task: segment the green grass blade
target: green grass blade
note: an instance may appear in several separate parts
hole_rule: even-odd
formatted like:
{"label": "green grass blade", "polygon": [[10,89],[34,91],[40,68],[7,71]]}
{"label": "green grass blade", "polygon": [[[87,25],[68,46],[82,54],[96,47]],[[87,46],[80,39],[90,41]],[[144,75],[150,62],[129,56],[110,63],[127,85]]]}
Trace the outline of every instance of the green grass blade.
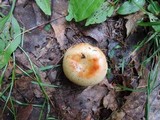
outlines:
{"label": "green grass blade", "polygon": [[38,70],[36,70],[36,69],[30,58],[26,52],[19,46],[19,47],[24,53],[28,59],[34,74],[38,83],[38,84],[40,87],[46,99],[48,99],[48,96],[43,86],[42,87],[40,83],[42,82],[40,76],[38,72]]}
{"label": "green grass blade", "polygon": [[14,117],[14,120],[16,120],[16,112],[14,104],[11,98],[9,100],[11,104],[11,110]]}
{"label": "green grass blade", "polygon": [[135,88],[137,89],[130,88],[120,85],[117,86],[122,89],[119,91],[125,91],[138,92],[145,92],[146,90],[146,88]]}
{"label": "green grass blade", "polygon": [[6,65],[3,70],[0,77],[0,90],[1,88],[3,79],[5,72],[7,68],[7,65]]}
{"label": "green grass blade", "polygon": [[2,91],[4,92],[0,92],[0,98],[3,96],[6,91],[10,88],[11,84],[10,84]]}
{"label": "green grass blade", "polygon": [[160,52],[160,48],[158,48],[151,56],[142,62],[143,65],[145,65],[150,62],[152,58],[153,58]]}
{"label": "green grass blade", "polygon": [[[59,65],[51,65],[47,66],[39,68],[40,71],[44,71],[55,68],[61,66]],[[26,72],[29,74],[33,73],[33,70],[27,70]]]}
{"label": "green grass blade", "polygon": [[0,19],[0,33],[1,33],[7,21],[8,23],[10,19],[10,17],[11,17],[15,6],[16,0],[13,0],[11,9],[8,15],[7,15]]}
{"label": "green grass blade", "polygon": [[[24,103],[14,99],[15,98],[10,97],[11,100],[15,103],[22,106],[27,106],[31,103]],[[34,104],[32,104],[33,107],[37,107],[42,108],[42,105]],[[1,99],[2,97],[5,102],[7,100],[7,96],[1,95],[3,96],[0,96]]]}
{"label": "green grass blade", "polygon": [[138,22],[139,27],[140,26],[142,26],[146,27],[147,26],[160,25],[160,21],[156,21],[158,22]]}
{"label": "green grass blade", "polygon": [[10,100],[11,95],[14,84],[15,78],[15,56],[14,59],[13,65],[14,67],[12,71],[12,79],[10,84],[10,88],[7,98],[5,102],[5,104],[2,111],[4,112],[5,109],[9,100]]}
{"label": "green grass blade", "polygon": [[42,120],[42,118],[44,111],[47,100],[45,100],[42,106],[38,120]]}
{"label": "green grass blade", "polygon": [[60,87],[58,86],[49,84],[40,82],[40,83],[33,81],[31,83],[39,85],[39,84],[44,87],[52,87],[50,88]]}

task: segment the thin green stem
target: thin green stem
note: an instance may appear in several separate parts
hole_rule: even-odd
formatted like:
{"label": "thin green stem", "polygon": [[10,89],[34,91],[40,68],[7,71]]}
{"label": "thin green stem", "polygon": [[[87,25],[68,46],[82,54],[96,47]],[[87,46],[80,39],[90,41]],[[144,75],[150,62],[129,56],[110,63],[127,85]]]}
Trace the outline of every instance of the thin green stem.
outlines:
{"label": "thin green stem", "polygon": [[13,64],[12,77],[10,85],[10,88],[7,99],[6,98],[5,104],[2,111],[3,113],[5,109],[9,100],[11,96],[12,91],[15,79],[15,57],[13,53]]}
{"label": "thin green stem", "polygon": [[15,8],[16,0],[13,0],[12,5],[10,12],[10,14],[13,14],[14,8]]}
{"label": "thin green stem", "polygon": [[8,65],[6,65],[3,70],[0,77],[0,90],[1,90],[3,79],[4,75]]}
{"label": "thin green stem", "polygon": [[44,88],[41,84],[42,82],[37,70],[36,71],[35,67],[32,62],[30,58],[26,52],[19,46],[19,47],[24,53],[28,59],[32,68],[34,74],[36,78],[37,82],[41,89],[43,94],[44,94],[46,100],[49,100],[49,98]]}
{"label": "thin green stem", "polygon": [[14,105],[12,99],[10,98],[11,107],[13,116],[14,116],[14,120],[16,120],[16,113]]}
{"label": "thin green stem", "polygon": [[39,119],[37,120],[42,120],[42,118],[44,111],[47,100],[46,98],[45,100],[42,107],[39,117]]}

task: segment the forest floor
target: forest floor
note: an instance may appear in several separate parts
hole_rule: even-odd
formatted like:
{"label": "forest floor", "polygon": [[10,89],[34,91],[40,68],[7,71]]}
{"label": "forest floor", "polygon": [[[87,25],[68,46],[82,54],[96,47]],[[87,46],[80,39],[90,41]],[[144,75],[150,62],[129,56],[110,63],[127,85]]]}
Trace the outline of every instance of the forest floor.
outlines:
{"label": "forest floor", "polygon": [[[83,22],[79,23],[75,23],[74,21],[68,22],[64,19],[67,14],[68,4],[67,0],[54,0],[52,7],[52,13],[51,17],[46,17],[33,1],[25,2],[22,0],[18,0],[14,12],[15,17],[21,26],[21,28],[27,30],[23,35],[23,40],[21,46],[15,51],[14,55],[16,64],[11,59],[5,71],[2,84],[0,88],[0,119],[7,120],[11,120],[15,119],[20,120],[40,120],[38,119],[46,120],[104,120],[144,120],[146,117],[147,100],[151,101],[149,107],[150,107],[149,116],[150,120],[160,120],[160,114],[159,108],[160,104],[160,89],[159,85],[160,81],[159,76],[155,84],[155,89],[150,93],[149,100],[148,98],[146,86],[147,86],[149,77],[154,77],[160,73],[158,72],[154,73],[151,68],[152,64],[147,64],[146,66],[142,66],[143,58],[145,53],[144,49],[147,49],[147,45],[138,51],[133,52],[136,45],[144,39],[148,33],[148,29],[141,27],[137,27],[132,30],[128,36],[127,31],[135,19],[139,18],[144,15],[140,12],[130,15],[126,17],[122,16],[117,16],[111,17],[104,22],[100,24],[84,27]],[[62,64],[63,55],[69,47],[82,42],[89,43],[100,48],[106,56],[108,62],[109,68],[106,78],[100,83],[94,86],[84,87],[77,86],[69,81],[63,73]],[[12,71],[14,67],[14,64],[16,65],[14,82]]]}

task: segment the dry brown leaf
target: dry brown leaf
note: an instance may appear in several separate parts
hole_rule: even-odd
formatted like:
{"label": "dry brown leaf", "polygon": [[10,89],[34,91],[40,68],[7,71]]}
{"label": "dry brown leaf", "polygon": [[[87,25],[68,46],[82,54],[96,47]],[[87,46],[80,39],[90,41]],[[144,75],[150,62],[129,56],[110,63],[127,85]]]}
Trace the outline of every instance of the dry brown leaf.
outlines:
{"label": "dry brown leaf", "polygon": [[86,36],[88,36],[94,39],[98,42],[100,42],[105,41],[107,36],[106,33],[106,25],[107,24],[104,23],[100,24],[96,26],[89,27],[81,32]]}
{"label": "dry brown leaf", "polygon": [[16,79],[15,84],[14,88],[15,88],[13,92],[15,97],[19,96],[21,94],[23,97],[24,98],[28,101],[31,101],[33,99],[34,95],[31,82],[31,78],[30,78],[26,76],[24,76],[20,77],[17,81]]}
{"label": "dry brown leaf", "polygon": [[149,98],[150,103],[150,107],[149,120],[159,120],[160,118],[160,85],[159,87],[160,81],[160,72],[158,72],[158,78],[155,84],[155,86],[157,86],[152,92],[150,96],[150,100]]}
{"label": "dry brown leaf", "polygon": [[[126,114],[123,119],[124,120],[128,120],[129,118],[133,118],[137,120],[141,120],[139,119],[143,118],[144,114],[144,108],[146,100],[146,96],[145,92],[135,92],[131,93],[131,95],[126,97],[126,101],[127,100],[123,106],[122,105],[122,109]],[[140,82],[139,86],[142,86],[147,83],[145,81],[147,80],[141,79],[140,78]]]}
{"label": "dry brown leaf", "polygon": [[94,86],[90,86],[84,89],[79,89],[77,86],[76,89],[78,90],[75,95],[75,90],[71,89],[68,91],[67,89],[63,89],[60,91],[55,92],[55,96],[56,102],[55,101],[57,108],[56,106],[57,111],[61,111],[58,113],[60,113],[62,118],[65,118],[65,120],[90,120],[90,119],[98,117],[97,115],[98,115],[101,108],[101,103],[104,97],[108,92],[108,90],[106,86],[102,85],[96,85]]}
{"label": "dry brown leaf", "polygon": [[141,120],[139,119],[143,118],[144,114],[144,108],[146,99],[145,94],[144,92],[133,92],[129,97],[128,95],[127,100],[126,102],[123,106],[122,108],[123,110],[126,114],[123,119],[124,120],[128,120],[130,118],[134,118],[136,120]]}
{"label": "dry brown leaf", "polygon": [[86,119],[84,120],[92,120],[92,118],[90,114],[86,117]]}
{"label": "dry brown leaf", "polygon": [[9,62],[7,69],[5,71],[4,75],[5,79],[8,79],[12,72],[13,67],[13,63],[11,62]]}
{"label": "dry brown leaf", "polygon": [[144,13],[142,12],[137,12],[137,13],[126,16],[125,19],[129,20],[127,21],[125,26],[126,26],[127,31],[126,35],[127,34],[128,37],[129,35],[129,34],[133,32],[137,25],[136,22],[142,18],[143,18]]}
{"label": "dry brown leaf", "polygon": [[115,92],[116,91],[112,90],[108,93],[108,95],[103,98],[103,105],[105,108],[109,108],[113,111],[117,109],[118,107],[116,100],[115,96],[116,98]]}
{"label": "dry brown leaf", "polygon": [[[144,109],[146,100],[146,96],[145,92],[132,92],[129,96],[125,97],[126,101],[124,105],[123,105],[119,111],[117,111],[113,112],[109,119],[107,120],[141,120],[144,116]],[[141,79],[138,87],[142,86],[146,84],[146,80],[142,79]]]}
{"label": "dry brown leaf", "polygon": [[66,27],[64,18],[61,18],[61,21],[60,19],[55,22],[52,22],[51,24],[54,30],[56,39],[57,39],[57,41],[59,44],[61,49],[63,50],[64,49],[65,41],[66,37],[65,39],[65,29]]}
{"label": "dry brown leaf", "polygon": [[113,112],[111,116],[109,116],[111,117],[106,120],[122,120],[125,115],[126,114],[122,111],[116,111],[114,112]]}
{"label": "dry brown leaf", "polygon": [[113,90],[114,88],[114,86],[110,83],[109,83],[107,78],[103,78],[105,79],[100,83],[98,84],[107,86],[108,90]]}
{"label": "dry brown leaf", "polygon": [[[56,38],[58,43],[60,44],[60,47],[63,51],[66,40],[65,34],[66,24],[65,15],[67,14],[67,10],[68,2],[65,0],[57,1],[57,0],[53,2],[53,7],[54,11],[52,15],[52,19],[54,19],[59,18],[59,19],[56,20],[51,23],[53,30],[54,28],[55,36]],[[61,18],[59,17],[63,17]]]}
{"label": "dry brown leaf", "polygon": [[25,0],[18,0],[17,2],[18,6],[20,4],[26,4],[27,1]]}
{"label": "dry brown leaf", "polygon": [[18,111],[17,117],[17,120],[28,120],[29,117],[33,109],[33,106],[31,104],[27,106],[28,107],[22,108]]}

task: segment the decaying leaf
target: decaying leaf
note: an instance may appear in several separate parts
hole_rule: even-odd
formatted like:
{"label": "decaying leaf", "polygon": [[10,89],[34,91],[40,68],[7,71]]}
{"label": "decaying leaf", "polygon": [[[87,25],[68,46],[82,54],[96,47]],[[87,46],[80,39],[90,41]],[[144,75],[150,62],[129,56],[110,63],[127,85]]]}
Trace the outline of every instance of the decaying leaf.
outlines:
{"label": "decaying leaf", "polygon": [[140,11],[141,12],[138,12],[134,14],[129,15],[125,17],[127,20],[125,27],[126,26],[127,33],[126,33],[128,37],[130,33],[131,34],[135,29],[137,25],[136,24],[137,21],[143,18],[144,14],[144,13]]}
{"label": "decaying leaf", "polygon": [[150,103],[150,109],[149,116],[149,120],[159,120],[160,118],[160,85],[159,87],[160,81],[160,72],[158,72],[158,79],[156,81],[155,86],[157,86],[152,92],[150,96],[150,101],[149,99]]}
{"label": "decaying leaf", "polygon": [[[22,76],[23,77],[20,77],[17,81],[16,79],[15,86],[14,88],[16,89],[12,92],[15,94],[12,94],[16,97],[20,95],[22,95],[16,99],[20,100],[23,96],[23,100],[24,99],[28,101],[31,101],[33,99],[34,95],[31,82],[31,78]],[[20,91],[18,93],[15,91]]]}
{"label": "decaying leaf", "polygon": [[29,117],[33,109],[33,106],[31,104],[27,106],[28,107],[22,108],[18,111],[17,117],[17,120],[28,120]]}
{"label": "decaying leaf", "polygon": [[122,109],[125,111],[126,115],[125,114],[124,119],[127,118],[133,118],[137,120],[141,120],[139,119],[143,118],[144,114],[144,109],[146,97],[144,92],[133,92],[131,95],[126,98],[127,100],[123,106]]}
{"label": "decaying leaf", "polygon": [[[66,87],[64,91],[61,87],[61,89],[58,90],[60,91],[55,92],[55,96],[57,108],[56,109],[62,112],[60,112],[60,113],[63,118],[65,118],[65,120],[75,120],[73,119],[79,120],[83,120],[98,117],[97,115],[98,115],[101,108],[101,101],[102,101],[104,96],[108,93],[108,90],[106,86],[104,85],[94,85],[96,86],[92,86],[85,88],[87,89],[81,90],[77,90],[79,88],[76,88],[77,93],[78,94],[75,94],[75,90],[71,90],[70,88],[69,92],[67,88]],[[67,112],[69,114],[64,114]],[[78,119],[77,117],[78,115]],[[71,92],[72,91],[74,92]]]}
{"label": "decaying leaf", "polygon": [[107,120],[123,120],[124,115],[125,117],[125,112],[120,110],[121,111],[114,111],[112,114]]}
{"label": "decaying leaf", "polygon": [[[55,21],[51,23],[52,27],[54,30],[55,36],[57,40],[57,41],[60,45],[60,48],[63,49],[64,49],[64,47],[66,40],[65,34],[66,22],[65,17],[64,17],[67,13],[67,8],[68,4],[66,0],[63,0],[59,1],[54,1],[53,5],[54,11],[52,15],[52,19],[56,19],[58,20],[56,20]],[[58,19],[57,18],[60,18]]]}
{"label": "decaying leaf", "polygon": [[89,27],[89,28],[82,31],[84,35],[88,36],[94,39],[98,42],[106,41],[106,36],[107,38],[106,31],[106,25],[107,24],[104,23],[100,24],[96,26]]}
{"label": "decaying leaf", "polygon": [[65,26],[65,21],[62,17],[62,19],[57,21],[53,23],[51,23],[52,26],[54,30],[56,39],[58,40],[56,41],[60,44],[60,48],[63,49],[64,49],[65,41],[66,40],[65,36],[65,32],[66,24]]}
{"label": "decaying leaf", "polygon": [[113,111],[117,109],[118,107],[116,100],[116,95],[114,90],[111,90],[103,99],[103,105],[104,107],[112,110]]}
{"label": "decaying leaf", "polygon": [[[132,92],[129,96],[125,97],[126,101],[122,107],[118,110],[113,112],[112,115],[106,120],[141,120],[144,116],[144,112],[145,106],[146,96],[145,92]],[[144,79],[140,79],[140,82],[138,87],[141,87],[146,85],[146,81]]]}

